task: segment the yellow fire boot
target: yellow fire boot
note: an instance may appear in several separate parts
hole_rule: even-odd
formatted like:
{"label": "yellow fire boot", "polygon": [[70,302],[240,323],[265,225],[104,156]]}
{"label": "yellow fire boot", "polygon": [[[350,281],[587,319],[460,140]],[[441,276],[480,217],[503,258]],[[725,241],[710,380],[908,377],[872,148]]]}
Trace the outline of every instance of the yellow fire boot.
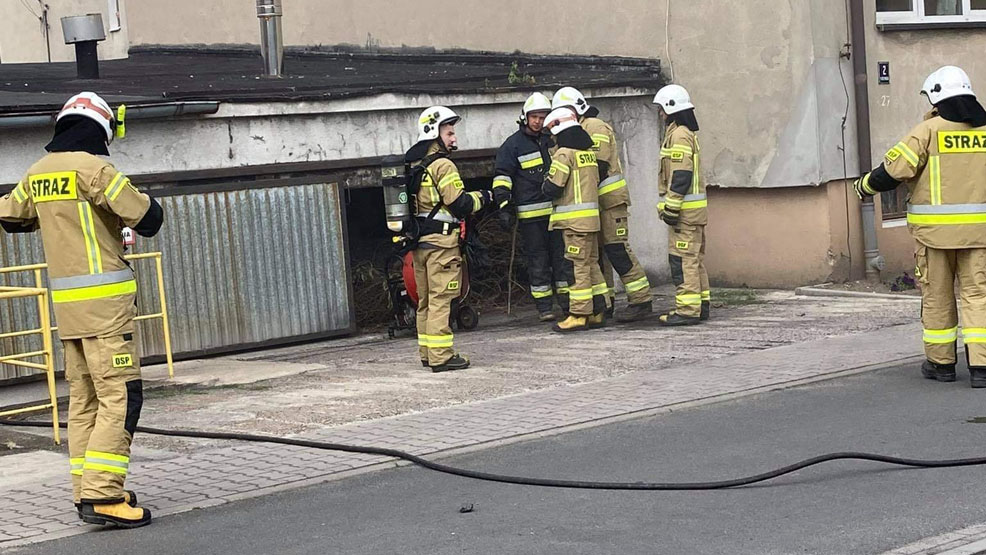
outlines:
{"label": "yellow fire boot", "polygon": [[554,331],[563,333],[581,331],[589,329],[588,322],[588,318],[585,316],[570,315],[563,321],[558,323],[553,326]]}
{"label": "yellow fire boot", "polygon": [[592,329],[602,328],[606,326],[606,318],[605,313],[598,313],[600,314],[595,314],[587,318],[587,323],[589,328]]}
{"label": "yellow fire boot", "polygon": [[[125,503],[132,507],[136,507],[138,502],[137,494],[131,490],[124,490],[124,499]],[[82,503],[75,503],[75,507],[76,507],[79,519],[82,519]]]}
{"label": "yellow fire boot", "polygon": [[83,521],[90,524],[105,525],[113,525],[124,528],[136,528],[151,523],[151,514],[149,510],[137,507],[132,507],[125,502],[111,504],[100,504],[82,503],[82,517]]}

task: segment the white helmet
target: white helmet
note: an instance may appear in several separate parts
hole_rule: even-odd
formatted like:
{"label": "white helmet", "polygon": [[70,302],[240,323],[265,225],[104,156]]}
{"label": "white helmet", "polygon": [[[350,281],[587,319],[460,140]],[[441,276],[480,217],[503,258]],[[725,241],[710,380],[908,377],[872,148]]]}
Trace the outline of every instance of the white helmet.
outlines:
{"label": "white helmet", "polygon": [[419,134],[417,140],[419,142],[427,140],[431,140],[438,139],[441,125],[446,124],[456,124],[461,118],[455,112],[448,108],[443,106],[434,106],[426,109],[421,113],[418,123],[418,128]]}
{"label": "white helmet", "polygon": [[89,118],[100,124],[105,131],[107,144],[111,143],[115,133],[116,122],[113,112],[108,104],[99,96],[92,92],[82,92],[70,98],[63,107],[56,117],[56,123],[66,116],[81,116]]}
{"label": "white helmet", "polygon": [[660,105],[666,114],[670,115],[675,113],[694,108],[687,91],[684,87],[675,84],[671,84],[660,89],[654,98],[653,103]]}
{"label": "white helmet", "polygon": [[584,115],[589,108],[589,104],[582,93],[573,87],[563,87],[557,91],[553,97],[551,105],[552,109],[564,107],[573,107],[579,115]]}
{"label": "white helmet", "polygon": [[553,135],[557,135],[563,131],[570,128],[580,126],[577,117],[566,107],[561,107],[555,109],[549,113],[544,122],[544,126],[549,129]]}
{"label": "white helmet", "polygon": [[543,94],[539,92],[535,92],[530,95],[525,102],[522,111],[521,121],[526,124],[527,117],[529,113],[538,111],[549,112],[551,111],[552,107],[551,101]]}
{"label": "white helmet", "polygon": [[975,97],[970,79],[964,70],[955,66],[944,66],[934,72],[925,80],[921,93],[927,96],[932,105],[937,105],[940,101],[957,96],[968,95]]}

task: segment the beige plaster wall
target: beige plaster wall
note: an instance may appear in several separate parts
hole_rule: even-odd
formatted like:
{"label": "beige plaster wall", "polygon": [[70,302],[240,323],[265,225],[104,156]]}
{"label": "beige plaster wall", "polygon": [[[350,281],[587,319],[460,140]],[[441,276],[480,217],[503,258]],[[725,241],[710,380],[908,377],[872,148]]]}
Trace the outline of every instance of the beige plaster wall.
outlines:
{"label": "beige plaster wall", "polygon": [[[981,100],[986,98],[986,35],[982,29],[950,29],[901,31],[878,31],[875,26],[875,0],[866,0],[868,76],[873,165],[879,165],[886,151],[912,127],[921,121],[923,116],[931,107],[925,97],[919,94],[924,81],[931,72],[944,65],[959,65],[968,73]],[[890,61],[891,84],[878,85],[877,66],[878,61]]]}
{"label": "beige plaster wall", "polygon": [[[48,44],[51,50],[51,62],[75,61],[74,46],[65,45],[61,24],[61,17],[101,13],[107,39],[98,44],[99,59],[117,59],[126,57],[129,47],[128,27],[125,0],[120,1],[121,30],[110,32],[109,0],[73,0],[45,1],[49,8],[47,16],[49,27],[47,46],[39,17],[43,12],[38,0],[6,0],[0,3],[0,63],[13,63],[42,62],[48,61]],[[160,1],[163,6],[169,3]]]}

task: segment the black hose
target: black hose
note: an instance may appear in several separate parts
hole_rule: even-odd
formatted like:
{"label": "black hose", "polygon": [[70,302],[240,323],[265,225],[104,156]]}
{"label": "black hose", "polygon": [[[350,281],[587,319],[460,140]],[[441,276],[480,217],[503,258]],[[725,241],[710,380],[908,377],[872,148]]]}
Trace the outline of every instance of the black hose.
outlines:
{"label": "black hose", "polygon": [[[521,485],[577,489],[652,491],[714,490],[744,486],[769,480],[826,462],[838,460],[862,460],[918,468],[944,468],[986,465],[986,457],[945,460],[921,460],[858,452],[846,452],[832,453],[809,458],[769,472],[728,480],[704,482],[662,483],[632,482],[600,482],[535,478],[503,475],[458,468],[442,464],[395,449],[349,445],[307,440],[237,433],[162,429],[137,426],[137,432],[166,436],[192,438],[247,441],[279,444],[326,450],[375,455],[402,459],[438,472],[479,480]],[[50,427],[52,423],[0,420],[0,424],[9,426]]]}

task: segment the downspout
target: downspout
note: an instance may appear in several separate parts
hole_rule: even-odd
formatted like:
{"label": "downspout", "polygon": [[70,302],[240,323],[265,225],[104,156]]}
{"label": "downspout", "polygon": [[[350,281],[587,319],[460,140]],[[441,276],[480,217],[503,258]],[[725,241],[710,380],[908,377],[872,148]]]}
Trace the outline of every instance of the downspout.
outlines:
{"label": "downspout", "polygon": [[[867,62],[866,58],[864,4],[863,0],[849,0],[851,25],[851,58],[854,76],[858,159],[861,175],[872,168],[871,151],[870,120],[868,97],[868,78],[866,70]],[[885,268],[885,262],[879,251],[876,229],[874,197],[866,197],[861,203],[861,219],[864,244],[865,274],[867,281],[876,282],[880,281],[880,272]]]}

